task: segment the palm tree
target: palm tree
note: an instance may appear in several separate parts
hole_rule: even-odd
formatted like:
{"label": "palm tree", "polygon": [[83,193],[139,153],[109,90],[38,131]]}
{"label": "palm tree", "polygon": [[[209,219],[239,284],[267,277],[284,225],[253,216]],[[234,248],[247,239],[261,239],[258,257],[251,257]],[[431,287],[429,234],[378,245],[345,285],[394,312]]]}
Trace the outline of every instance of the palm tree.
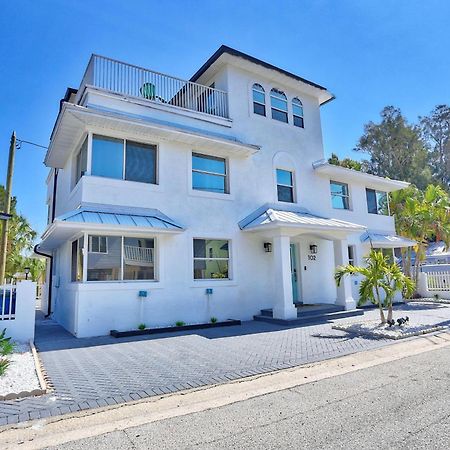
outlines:
{"label": "palm tree", "polygon": [[[380,319],[382,324],[386,323],[383,307],[388,307],[388,320],[392,320],[393,300],[396,293],[400,291],[406,296],[411,296],[414,291],[414,284],[412,280],[403,273],[397,264],[389,262],[387,257],[383,255],[380,250],[372,249],[369,255],[365,258],[366,266],[364,267],[354,266],[350,264],[337,267],[335,274],[335,280],[338,286],[339,286],[344,276],[358,274],[364,277],[360,284],[358,307],[369,301],[378,306],[380,314]],[[381,298],[384,292],[384,300]]]}

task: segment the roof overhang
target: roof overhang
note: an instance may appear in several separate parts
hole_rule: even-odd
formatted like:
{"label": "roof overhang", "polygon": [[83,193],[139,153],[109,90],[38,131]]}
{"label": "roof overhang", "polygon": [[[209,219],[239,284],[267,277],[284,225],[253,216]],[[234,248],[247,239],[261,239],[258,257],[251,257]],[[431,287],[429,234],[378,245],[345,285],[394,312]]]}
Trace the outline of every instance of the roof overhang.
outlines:
{"label": "roof overhang", "polygon": [[37,248],[42,251],[48,251],[58,247],[81,233],[91,233],[113,235],[142,236],[149,236],[157,234],[171,234],[183,232],[184,228],[173,220],[166,216],[158,210],[152,209],[117,207],[109,207],[92,204],[84,204],[78,209],[67,213],[55,219],[53,223],[49,225],[42,235],[42,241]]}
{"label": "roof overhang", "polygon": [[233,155],[246,157],[259,151],[259,146],[243,143],[233,137],[168,122],[156,120],[145,116],[126,114],[111,110],[95,109],[68,103],[64,103],[59,114],[51,142],[44,161],[47,166],[58,168],[63,168],[68,158],[86,130],[93,129],[126,133],[131,136],[140,136],[156,138],[189,144],[200,150],[218,151]]}
{"label": "roof overhang", "polygon": [[365,226],[332,218],[329,218],[314,214],[305,209],[291,205],[266,204],[261,207],[239,222],[239,226],[243,231],[256,232],[282,232],[292,236],[302,234],[314,235],[328,239],[338,239],[354,233],[360,233],[366,230]]}
{"label": "roof overhang", "polygon": [[190,81],[202,83],[205,83],[226,64],[228,64],[248,70],[257,67],[265,72],[267,78],[278,79],[281,83],[286,84],[296,89],[301,89],[302,91],[319,99],[319,104],[324,105],[336,97],[324,87],[283,69],[227,46],[222,45],[191,78]]}
{"label": "roof overhang", "polygon": [[338,181],[347,182],[345,183],[353,182],[363,184],[368,187],[388,192],[399,190],[406,188],[411,184],[406,182],[373,175],[352,169],[349,169],[344,167],[331,164],[325,160],[321,160],[313,163],[313,168],[317,174]]}
{"label": "roof overhang", "polygon": [[415,246],[417,242],[401,236],[384,232],[372,231],[367,231],[361,235],[360,239],[362,243],[368,244],[376,248],[400,248],[411,247]]}

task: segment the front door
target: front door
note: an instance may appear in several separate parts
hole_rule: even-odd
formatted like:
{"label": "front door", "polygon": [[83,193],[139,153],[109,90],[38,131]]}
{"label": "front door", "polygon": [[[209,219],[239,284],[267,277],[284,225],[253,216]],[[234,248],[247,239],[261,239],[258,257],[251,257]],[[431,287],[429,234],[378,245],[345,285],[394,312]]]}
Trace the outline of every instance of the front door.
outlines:
{"label": "front door", "polygon": [[291,274],[292,286],[293,296],[293,300],[294,304],[299,302],[298,293],[298,275],[297,258],[296,245],[294,244],[290,244],[290,252]]}

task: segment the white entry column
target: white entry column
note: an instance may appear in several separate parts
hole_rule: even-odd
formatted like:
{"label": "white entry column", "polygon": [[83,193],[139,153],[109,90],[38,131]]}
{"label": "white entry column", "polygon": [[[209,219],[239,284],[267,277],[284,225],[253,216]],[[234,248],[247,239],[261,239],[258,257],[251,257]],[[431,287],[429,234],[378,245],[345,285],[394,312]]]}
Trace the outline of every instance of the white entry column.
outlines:
{"label": "white entry column", "polygon": [[273,247],[275,275],[275,302],[273,308],[273,317],[279,319],[293,319],[297,318],[297,310],[293,303],[293,297],[290,260],[290,238],[287,236],[277,236],[273,238]]}
{"label": "white entry column", "polygon": [[[355,309],[356,307],[356,303],[353,297],[352,292],[351,280],[350,276],[344,276],[341,281],[340,286],[337,287],[337,296],[336,305],[344,306],[346,310]],[[339,266],[346,265],[349,263],[348,254],[348,242],[346,238],[341,240],[334,240],[334,249],[335,263],[336,267]]]}

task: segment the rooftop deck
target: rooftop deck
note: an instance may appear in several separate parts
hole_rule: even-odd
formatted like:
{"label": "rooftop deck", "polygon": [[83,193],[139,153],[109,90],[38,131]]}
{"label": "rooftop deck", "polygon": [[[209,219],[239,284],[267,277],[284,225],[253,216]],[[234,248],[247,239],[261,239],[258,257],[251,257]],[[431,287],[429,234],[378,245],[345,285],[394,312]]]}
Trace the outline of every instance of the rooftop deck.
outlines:
{"label": "rooftop deck", "polygon": [[197,112],[224,118],[229,118],[228,105],[228,95],[224,91],[167,75],[105,57],[93,54],[91,57],[77,93],[76,103],[80,103],[87,87],[92,87],[146,101]]}

